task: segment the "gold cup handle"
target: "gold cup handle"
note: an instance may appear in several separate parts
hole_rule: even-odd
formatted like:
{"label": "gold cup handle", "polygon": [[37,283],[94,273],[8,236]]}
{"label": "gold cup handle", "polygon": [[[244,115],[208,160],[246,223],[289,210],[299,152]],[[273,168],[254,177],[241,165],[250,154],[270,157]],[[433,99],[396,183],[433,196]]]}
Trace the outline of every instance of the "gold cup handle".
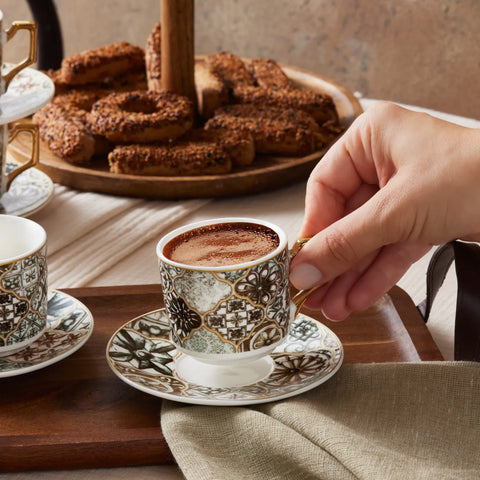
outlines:
{"label": "gold cup handle", "polygon": [[37,34],[38,32],[37,23],[32,21],[21,21],[19,22],[13,22],[11,26],[6,32],[7,38],[7,43],[19,30],[27,30],[30,34],[29,54],[24,60],[14,67],[4,76],[5,90],[6,91],[11,81],[20,70],[36,62],[37,58]]}
{"label": "gold cup handle", "polygon": [[[310,289],[297,291],[294,294],[293,292],[291,300],[294,304],[296,308],[295,313],[295,317],[299,312],[307,298],[319,287],[315,286]],[[311,238],[302,238],[297,240],[295,244],[292,248],[290,252],[290,260],[292,260],[303,247]]]}
{"label": "gold cup handle", "polygon": [[7,174],[7,180],[6,189],[8,190],[12,181],[21,173],[27,169],[38,164],[39,160],[39,136],[38,125],[31,122],[18,123],[13,126],[9,135],[9,142],[13,141],[20,131],[25,131],[31,134],[32,138],[32,149],[30,159],[12,171]]}

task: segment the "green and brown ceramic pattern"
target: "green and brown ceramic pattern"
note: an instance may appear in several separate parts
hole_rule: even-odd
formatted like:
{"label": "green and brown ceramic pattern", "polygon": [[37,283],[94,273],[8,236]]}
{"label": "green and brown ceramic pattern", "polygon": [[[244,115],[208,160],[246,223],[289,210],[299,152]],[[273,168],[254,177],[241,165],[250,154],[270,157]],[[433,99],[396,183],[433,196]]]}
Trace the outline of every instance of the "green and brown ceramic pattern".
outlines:
{"label": "green and brown ceramic pattern", "polygon": [[47,274],[46,259],[46,245],[34,253],[18,260],[0,265],[0,347],[7,347],[21,345],[38,336],[46,328],[47,306],[47,297],[46,278]]}
{"label": "green and brown ceramic pattern", "polygon": [[232,269],[228,271],[213,271],[191,270],[161,263],[161,275],[166,307],[170,313],[173,339],[177,344],[187,350],[207,354],[228,354],[254,351],[279,342],[287,334],[290,310],[289,306],[288,269],[289,261],[288,250],[286,249],[273,258],[244,269]]}
{"label": "green and brown ceramic pattern", "polygon": [[89,338],[93,330],[93,318],[91,313],[80,301],[69,295],[57,290],[49,290],[48,295],[48,303],[47,326],[43,334],[36,340],[18,352],[0,358],[0,378],[25,374],[40,369],[57,362],[77,351]]}

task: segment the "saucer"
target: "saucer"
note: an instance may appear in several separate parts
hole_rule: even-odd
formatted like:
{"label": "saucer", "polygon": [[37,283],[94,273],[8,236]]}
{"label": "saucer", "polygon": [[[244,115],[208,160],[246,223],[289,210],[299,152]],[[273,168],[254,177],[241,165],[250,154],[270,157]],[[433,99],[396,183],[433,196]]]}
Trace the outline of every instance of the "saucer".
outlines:
{"label": "saucer", "polygon": [[[31,115],[50,101],[54,94],[55,89],[53,81],[45,74],[32,68],[25,68],[18,73],[12,80],[5,94],[0,96],[0,125],[12,122]],[[2,67],[2,74],[6,73],[12,68],[13,64],[5,63]]]}
{"label": "saucer", "polygon": [[[128,322],[115,332],[108,344],[106,354],[108,363],[113,371],[122,381],[135,388],[152,395],[180,402],[205,405],[230,406],[255,404],[275,401],[303,393],[323,383],[335,374],[341,366],[344,354],[341,342],[331,330],[319,322],[300,313],[291,325],[286,340],[266,358],[273,365],[263,379],[254,383],[226,388],[204,385],[180,377],[176,367],[179,363],[192,358],[178,351],[171,339],[169,323],[165,309],[159,309],[143,315]],[[212,367],[197,362],[204,370]],[[198,378],[205,378],[209,376],[199,374]]]}
{"label": "saucer", "polygon": [[0,378],[20,375],[44,368],[65,358],[72,354],[85,344],[93,330],[93,318],[91,313],[80,301],[69,295],[57,290],[49,290],[48,297],[47,329],[41,337],[25,348],[18,352],[0,358]]}
{"label": "saucer", "polygon": [[[50,177],[41,171],[35,168],[29,168],[20,174],[13,180],[9,190],[0,198],[0,205],[2,212],[10,215],[23,216],[27,216],[36,212],[45,206],[52,197],[54,190],[54,185]],[[18,163],[8,160],[6,167],[7,172],[13,170]]]}

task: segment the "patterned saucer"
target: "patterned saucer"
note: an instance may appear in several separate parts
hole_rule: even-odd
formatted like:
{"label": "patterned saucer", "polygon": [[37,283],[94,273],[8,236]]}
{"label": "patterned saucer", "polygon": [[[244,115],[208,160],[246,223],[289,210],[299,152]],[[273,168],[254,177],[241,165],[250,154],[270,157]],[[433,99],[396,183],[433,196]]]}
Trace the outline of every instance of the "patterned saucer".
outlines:
{"label": "patterned saucer", "polygon": [[25,374],[46,367],[67,357],[83,346],[90,336],[93,330],[93,318],[91,313],[80,301],[69,295],[57,290],[50,290],[48,294],[48,305],[47,328],[41,337],[21,351],[0,358],[0,378]]}
{"label": "patterned saucer", "polygon": [[133,387],[152,395],[180,402],[207,405],[221,405],[226,406],[255,404],[275,401],[303,393],[326,381],[337,372],[343,362],[343,347],[337,336],[323,324],[300,313],[291,325],[286,340],[269,355],[273,367],[264,379],[247,385],[224,388],[205,386],[180,378],[176,369],[176,363],[187,355],[178,352],[171,340],[169,323],[165,309],[159,309],[143,315],[130,321],[117,330],[108,343],[106,352],[107,360],[114,373],[123,381]]}
{"label": "patterned saucer", "polygon": [[[41,72],[32,68],[25,68],[16,75],[11,82],[5,94],[0,97],[0,125],[16,121],[32,114],[49,102],[53,96],[55,89],[53,82],[48,76]],[[2,67],[2,73],[4,74],[12,68],[12,64],[6,63]]]}
{"label": "patterned saucer", "polygon": [[[54,189],[54,185],[50,177],[41,171],[35,168],[29,168],[17,176],[13,181],[8,191],[0,198],[0,210],[4,213],[11,215],[22,216],[27,216],[32,214],[44,207],[53,196]],[[6,167],[7,173],[16,167],[17,163],[9,160],[8,159]]]}

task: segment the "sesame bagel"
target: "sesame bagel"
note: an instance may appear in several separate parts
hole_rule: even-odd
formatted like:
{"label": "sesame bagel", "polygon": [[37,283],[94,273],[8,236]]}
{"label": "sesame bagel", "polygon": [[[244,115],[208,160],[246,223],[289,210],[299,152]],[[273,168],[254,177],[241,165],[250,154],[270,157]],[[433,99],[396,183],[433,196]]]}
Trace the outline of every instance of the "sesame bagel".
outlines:
{"label": "sesame bagel", "polygon": [[190,129],[193,123],[194,110],[192,102],[187,98],[169,92],[135,91],[134,92],[112,93],[101,99],[93,105],[90,118],[94,129],[99,134],[114,142],[121,143],[149,143],[177,138]]}

